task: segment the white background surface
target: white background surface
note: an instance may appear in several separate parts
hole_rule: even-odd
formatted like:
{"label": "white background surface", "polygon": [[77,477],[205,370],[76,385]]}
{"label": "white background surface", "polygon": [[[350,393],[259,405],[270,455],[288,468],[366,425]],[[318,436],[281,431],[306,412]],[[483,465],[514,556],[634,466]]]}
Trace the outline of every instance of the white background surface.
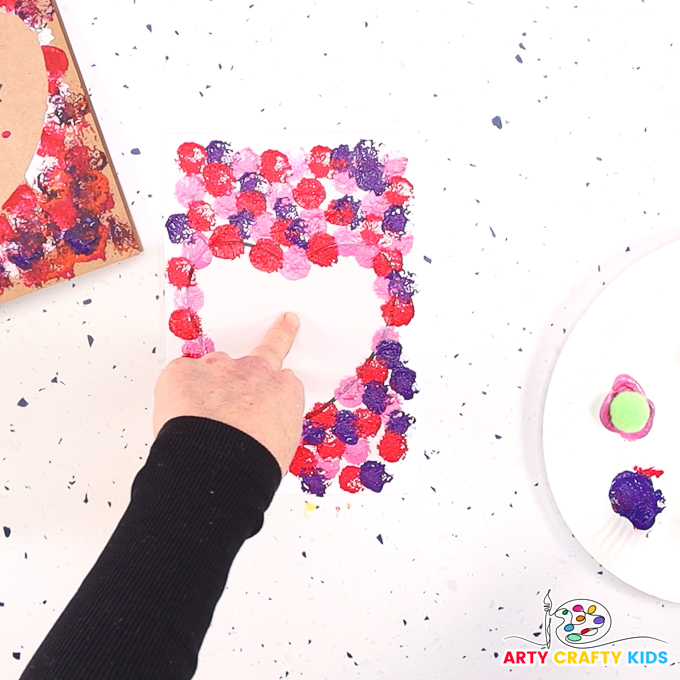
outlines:
{"label": "white background surface", "polygon": [[[163,357],[161,150],[165,132],[236,131],[331,131],[379,130],[417,140],[409,159],[425,168],[417,183],[416,247],[410,264],[419,284],[412,366],[418,371],[421,450],[411,454],[419,474],[418,489],[405,495],[367,496],[305,512],[305,499],[288,494],[277,496],[261,533],[240,552],[202,652],[197,678],[498,678],[511,672],[501,663],[505,649],[524,646],[503,636],[533,636],[543,622],[542,599],[548,587],[555,604],[580,597],[598,600],[612,613],[612,638],[647,634],[667,640],[670,663],[679,660],[680,607],[642,594],[605,571],[575,540],[559,514],[547,484],[541,446],[541,417],[550,374],[569,332],[590,302],[622,269],[680,234],[677,211],[679,87],[675,3],[625,0],[583,3],[426,1],[398,7],[394,2],[267,1],[167,3],[61,0],[63,15],[146,250],[136,258],[0,307],[0,523],[12,532],[0,540],[0,679],[15,680],[90,567],[125,509],[132,480],[148,452],[153,384]],[[636,677],[644,670],[626,666],[616,669],[590,668],[591,677]],[[552,668],[513,670],[513,677],[551,677],[561,671]],[[648,670],[653,676],[674,672],[666,667]],[[495,115],[504,121],[501,131],[490,122]]]}

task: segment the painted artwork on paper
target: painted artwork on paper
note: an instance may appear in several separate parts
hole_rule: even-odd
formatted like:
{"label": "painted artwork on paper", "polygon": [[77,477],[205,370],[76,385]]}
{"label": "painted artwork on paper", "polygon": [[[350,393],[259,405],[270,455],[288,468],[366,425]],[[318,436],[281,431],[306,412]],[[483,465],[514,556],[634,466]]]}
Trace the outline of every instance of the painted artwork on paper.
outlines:
{"label": "painted artwork on paper", "polygon": [[[318,270],[340,269],[350,261],[372,276],[371,304],[378,312],[377,323],[365,339],[363,358],[322,399],[316,400],[305,416],[301,441],[290,468],[306,493],[322,497],[334,482],[343,492],[380,491],[392,480],[395,465],[407,455],[407,433],[415,421],[404,406],[417,393],[414,370],[407,365],[399,333],[414,317],[414,278],[404,267],[404,258],[413,246],[409,226],[413,187],[406,177],[407,158],[383,150],[370,140],[327,147],[319,143],[308,150],[281,151],[269,148],[259,153],[247,148],[234,151],[227,142],[215,141],[203,145],[189,140],[178,146],[176,160],[181,174],[175,188],[175,199],[183,208],[166,219],[167,235],[177,255],[169,258],[166,274],[174,293],[174,306],[167,323],[172,334],[183,341],[183,356],[199,357],[216,349],[202,318],[206,299],[225,293],[225,278],[208,280],[209,266],[216,259],[234,263],[247,259],[251,267],[282,282],[302,284]],[[318,309],[335,304],[314,287],[306,294],[318,298]],[[346,290],[336,286],[333,292],[338,300]]]}
{"label": "painted artwork on paper", "polygon": [[140,246],[119,185],[56,7],[47,0],[0,0],[0,302],[5,301],[138,253]]}

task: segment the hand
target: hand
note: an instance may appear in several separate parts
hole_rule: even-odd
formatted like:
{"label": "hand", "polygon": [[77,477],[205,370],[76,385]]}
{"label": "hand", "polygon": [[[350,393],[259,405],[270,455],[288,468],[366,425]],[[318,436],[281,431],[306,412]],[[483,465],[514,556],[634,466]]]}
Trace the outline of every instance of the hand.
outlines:
{"label": "hand", "polygon": [[153,422],[155,435],[169,419],[181,416],[196,416],[214,419],[232,426],[250,435],[268,449],[277,461],[285,475],[295,452],[301,434],[304,403],[303,383],[288,369],[282,369],[282,363],[289,351],[299,329],[299,319],[295,314],[287,313],[280,316],[266,334],[260,345],[253,349],[249,355],[238,359],[233,359],[223,352],[210,353],[198,359],[181,358],[171,361],[162,372],[156,384]]}

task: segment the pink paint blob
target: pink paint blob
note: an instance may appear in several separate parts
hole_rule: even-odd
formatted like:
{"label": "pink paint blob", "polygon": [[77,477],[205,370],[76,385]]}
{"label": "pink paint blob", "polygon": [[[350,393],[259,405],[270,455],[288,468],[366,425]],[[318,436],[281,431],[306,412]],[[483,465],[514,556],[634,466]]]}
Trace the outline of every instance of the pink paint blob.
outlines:
{"label": "pink paint blob", "polygon": [[271,231],[271,228],[275,221],[274,217],[268,213],[263,213],[255,218],[255,222],[250,229],[249,238],[254,241],[256,241],[262,238],[269,236]]}
{"label": "pink paint blob", "polygon": [[259,155],[249,148],[244,148],[235,154],[234,160],[231,166],[235,176],[239,178],[245,173],[256,172],[258,171],[259,163]]}
{"label": "pink paint blob", "polygon": [[361,202],[361,208],[364,214],[369,215],[381,215],[389,208],[391,204],[384,196],[376,196],[373,192],[368,192]]}
{"label": "pink paint blob", "polygon": [[283,259],[283,265],[280,272],[285,278],[292,281],[301,279],[307,276],[311,268],[311,263],[307,258],[306,251],[296,246],[292,246],[284,250]]}
{"label": "pink paint blob", "polygon": [[307,224],[309,234],[312,235],[316,233],[327,233],[327,224],[324,212],[318,208],[314,210],[303,210],[300,215],[301,219]]}
{"label": "pink paint blob", "polygon": [[356,445],[347,445],[343,456],[346,461],[351,464],[361,464],[367,460],[369,451],[369,446],[367,440],[361,438]]}
{"label": "pink paint blob", "polygon": [[203,291],[197,286],[190,286],[192,287],[176,289],[174,296],[174,302],[178,308],[188,308],[196,312],[200,311],[204,305],[205,297]]}
{"label": "pink paint blob", "polygon": [[233,193],[227,196],[216,197],[213,203],[213,210],[218,217],[225,220],[229,217],[237,212],[237,195]]}
{"label": "pink paint blob", "polygon": [[5,139],[9,138],[11,136],[11,132],[7,130],[2,132],[2,137]]}
{"label": "pink paint blob", "polygon": [[187,175],[179,179],[175,188],[175,196],[177,200],[183,207],[188,208],[192,201],[202,201],[206,193],[206,188],[202,179],[196,175]]}
{"label": "pink paint blob", "polygon": [[363,398],[363,386],[359,381],[356,376],[351,376],[342,380],[339,385],[334,394],[337,401],[343,406],[351,408],[359,406],[362,402]]}
{"label": "pink paint blob", "polygon": [[377,277],[373,287],[374,291],[379,298],[386,301],[390,299],[389,285],[389,281],[384,277]]}
{"label": "pink paint blob", "polygon": [[193,265],[195,269],[201,269],[209,265],[212,260],[212,254],[208,245],[208,239],[202,232],[195,232],[192,237],[183,242],[182,249],[182,255],[188,259]]}
{"label": "pink paint blob", "polygon": [[348,173],[342,172],[338,172],[333,175],[332,183],[335,189],[342,194],[348,195],[349,194],[355,194],[358,190],[356,182]]}
{"label": "pink paint blob", "polygon": [[198,358],[207,354],[215,351],[214,342],[207,337],[202,335],[195,339],[186,341],[183,345],[182,350],[183,356],[194,358]]}
{"label": "pink paint blob", "polygon": [[384,170],[385,174],[388,179],[395,176],[403,176],[407,166],[407,158],[403,157],[390,157],[388,154],[384,161]]}
{"label": "pink paint blob", "polygon": [[648,434],[652,427],[655,412],[655,408],[651,400],[647,399],[650,409],[650,414],[647,422],[644,428],[637,432],[629,433],[623,432],[614,427],[610,415],[610,406],[614,398],[622,392],[629,391],[637,392],[646,398],[644,391],[637,381],[627,374],[621,374],[616,378],[610,391],[603,402],[601,406],[599,414],[601,422],[607,430],[617,433],[624,439],[630,441],[634,441],[642,438]]}

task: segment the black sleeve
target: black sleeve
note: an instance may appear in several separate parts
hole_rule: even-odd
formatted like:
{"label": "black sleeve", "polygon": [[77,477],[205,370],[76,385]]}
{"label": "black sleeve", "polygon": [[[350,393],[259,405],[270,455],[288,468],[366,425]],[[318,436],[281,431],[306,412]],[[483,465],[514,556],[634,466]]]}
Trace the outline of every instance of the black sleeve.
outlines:
{"label": "black sleeve", "polygon": [[204,418],[180,417],[166,423],[152,447],[147,462],[135,478],[129,506],[100,557],[27,666],[20,680],[185,680],[194,676],[199,650],[223,590],[232,561],[245,540],[260,531],[264,514],[280,482],[280,468],[269,452],[251,437],[225,424]]}

